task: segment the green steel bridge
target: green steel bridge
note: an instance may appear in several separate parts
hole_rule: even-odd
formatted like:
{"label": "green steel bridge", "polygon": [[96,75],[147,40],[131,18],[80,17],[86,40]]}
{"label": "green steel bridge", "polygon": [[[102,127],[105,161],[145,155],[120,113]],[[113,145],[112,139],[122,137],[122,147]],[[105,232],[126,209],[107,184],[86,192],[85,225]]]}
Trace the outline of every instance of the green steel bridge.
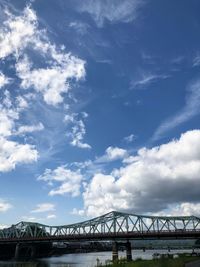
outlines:
{"label": "green steel bridge", "polygon": [[95,241],[106,240],[113,241],[113,253],[116,254],[113,258],[117,258],[117,244],[121,242],[126,242],[130,255],[130,240],[141,239],[199,239],[200,237],[200,218],[195,216],[175,216],[171,217],[161,216],[145,216],[113,211],[99,217],[79,223],[59,226],[50,226],[38,223],[28,222],[21,222],[10,227],[0,230],[0,244],[29,244],[45,242],[66,241]]}

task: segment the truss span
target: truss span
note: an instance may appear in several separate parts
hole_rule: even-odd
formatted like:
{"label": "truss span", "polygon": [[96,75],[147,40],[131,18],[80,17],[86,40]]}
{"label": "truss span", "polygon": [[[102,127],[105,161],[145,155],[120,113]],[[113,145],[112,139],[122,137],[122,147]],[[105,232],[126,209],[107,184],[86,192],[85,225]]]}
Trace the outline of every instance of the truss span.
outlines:
{"label": "truss span", "polygon": [[50,226],[42,224],[30,222],[21,222],[8,228],[0,230],[0,242],[20,240],[68,240],[99,239],[107,239],[107,240],[115,238],[141,238],[150,237],[161,238],[166,237],[185,238],[200,237],[200,218],[195,216],[181,216],[171,217],[157,216],[159,217],[151,216],[146,216],[124,213],[113,211],[99,217],[79,223],[60,226]]}

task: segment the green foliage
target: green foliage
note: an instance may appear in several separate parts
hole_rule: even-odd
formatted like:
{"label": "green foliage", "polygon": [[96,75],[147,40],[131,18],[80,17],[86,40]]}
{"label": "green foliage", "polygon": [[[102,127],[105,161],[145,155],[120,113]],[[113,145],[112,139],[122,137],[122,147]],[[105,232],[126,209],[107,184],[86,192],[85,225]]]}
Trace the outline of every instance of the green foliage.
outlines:
{"label": "green foliage", "polygon": [[116,267],[184,267],[185,265],[185,263],[197,260],[199,259],[200,261],[200,257],[192,257],[182,256],[180,257],[175,259],[169,258],[170,259],[165,259],[147,260],[137,259],[132,262],[119,261],[110,265],[111,264],[103,266],[106,267],[104,266]]}

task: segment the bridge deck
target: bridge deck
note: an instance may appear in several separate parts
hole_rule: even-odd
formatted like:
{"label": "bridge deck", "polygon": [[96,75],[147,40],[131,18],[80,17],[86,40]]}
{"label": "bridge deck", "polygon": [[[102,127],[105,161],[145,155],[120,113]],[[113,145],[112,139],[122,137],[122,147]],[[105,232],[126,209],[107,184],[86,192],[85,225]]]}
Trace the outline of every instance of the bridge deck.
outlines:
{"label": "bridge deck", "polygon": [[27,242],[42,242],[71,241],[97,241],[106,240],[110,241],[115,240],[129,240],[154,239],[161,239],[165,240],[180,239],[196,239],[200,238],[200,231],[176,231],[172,232],[164,231],[162,232],[147,232],[139,233],[135,232],[121,233],[104,233],[90,234],[82,234],[76,235],[78,234],[70,235],[64,235],[52,236],[36,237],[4,238],[0,238],[0,243],[6,243]]}

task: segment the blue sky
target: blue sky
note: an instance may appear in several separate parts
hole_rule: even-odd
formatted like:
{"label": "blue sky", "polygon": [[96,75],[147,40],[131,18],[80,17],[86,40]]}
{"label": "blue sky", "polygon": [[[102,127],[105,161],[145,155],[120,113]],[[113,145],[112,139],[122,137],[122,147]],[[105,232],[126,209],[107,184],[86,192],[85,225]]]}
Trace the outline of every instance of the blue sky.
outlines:
{"label": "blue sky", "polygon": [[187,215],[192,214],[199,215],[200,209],[199,185],[200,179],[200,40],[199,34],[200,24],[199,12],[200,4],[198,0],[153,1],[149,0],[68,0],[48,1],[0,0],[0,179],[1,183],[0,200],[1,227],[23,220],[30,221],[37,221],[52,225],[76,222],[114,210],[146,214]]}

